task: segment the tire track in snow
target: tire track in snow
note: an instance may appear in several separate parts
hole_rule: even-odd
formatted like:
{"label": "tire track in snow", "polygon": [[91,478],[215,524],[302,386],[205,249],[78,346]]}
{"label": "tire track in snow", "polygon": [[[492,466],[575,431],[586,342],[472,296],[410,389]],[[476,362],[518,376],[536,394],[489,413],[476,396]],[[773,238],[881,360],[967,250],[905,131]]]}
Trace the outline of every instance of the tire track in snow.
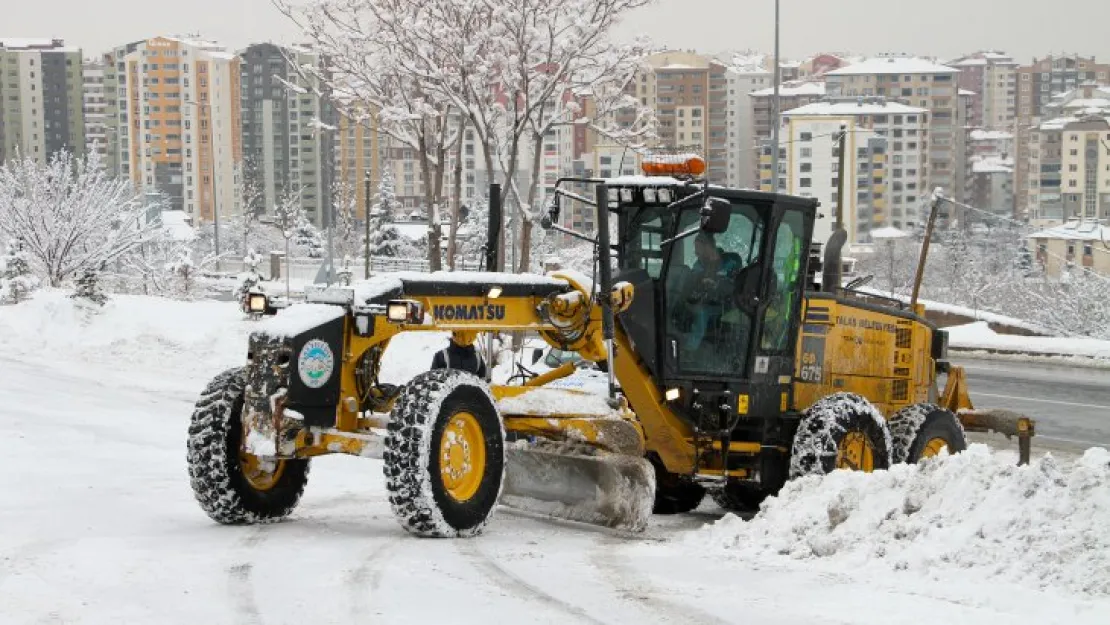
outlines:
{"label": "tire track in snow", "polygon": [[[253,564],[249,561],[245,560],[231,565],[226,568],[228,596],[235,613],[234,622],[255,625],[261,625],[263,621],[258,606],[253,587]],[[249,529],[244,537],[240,539],[237,551],[251,553],[265,540],[266,535],[261,526],[254,526]]]}
{"label": "tire track in snow", "polygon": [[527,603],[538,602],[550,608],[576,618],[582,622],[598,625],[605,625],[605,621],[600,621],[585,610],[550,594],[541,588],[530,583],[503,567],[478,548],[475,539],[457,539],[455,544],[462,555],[478,570],[507,592],[519,598]]}
{"label": "tire track in snow", "polygon": [[725,620],[689,604],[677,602],[662,598],[667,594],[667,590],[650,581],[647,576],[636,570],[617,550],[626,543],[607,537],[597,544],[588,554],[589,561],[598,571],[607,583],[616,590],[616,594],[627,601],[636,601],[648,612],[656,612],[658,617],[662,617],[662,622],[673,623],[695,623],[701,625],[728,625],[729,621]]}
{"label": "tire track in snow", "polygon": [[364,556],[358,566],[349,573],[346,579],[346,585],[349,591],[351,599],[351,619],[353,623],[364,623],[371,615],[373,604],[372,600],[380,586],[384,571],[384,565],[388,563],[390,554],[397,545],[388,541],[372,549]]}

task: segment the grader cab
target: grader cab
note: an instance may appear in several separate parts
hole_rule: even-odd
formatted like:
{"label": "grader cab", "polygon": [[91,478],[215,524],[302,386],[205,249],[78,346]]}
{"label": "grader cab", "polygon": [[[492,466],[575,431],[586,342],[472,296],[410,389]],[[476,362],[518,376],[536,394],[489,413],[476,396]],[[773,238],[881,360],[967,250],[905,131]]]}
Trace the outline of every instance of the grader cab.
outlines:
{"label": "grader cab", "polygon": [[[697,162],[657,162],[652,177],[560,180],[546,227],[594,242],[595,276],[564,272],[543,276],[496,273],[384,274],[350,287],[309,290],[307,303],[293,305],[264,321],[250,339],[247,365],[218,375],[198,402],[189,431],[189,472],[196,497],[207,514],[219,523],[252,523],[284,518],[298,505],[312,457],[338,453],[382,459],[393,512],[405,529],[423,536],[468,536],[480,532],[498,503],[581,521],[641,531],[653,513],[685,512],[697,506],[707,493],[726,509],[751,508],[792,478],[844,468],[869,471],[965,448],[964,428],[988,429],[1021,436],[1026,457],[1033,423],[1021,415],[973,410],[961,371],[946,364],[946,335],[924,319],[921,307],[876,300],[840,287],[838,241],[830,241],[824,262],[809,256],[817,203],[810,199],[712,186],[696,178]],[[483,335],[533,331],[554,347],[604,365],[609,393],[600,395],[551,386],[576,370],[570,363],[519,384],[498,383],[450,368],[427,371],[398,387],[379,380],[383,356],[405,333],[449,332],[460,345],[481,345]],[[564,201],[582,203],[596,215],[596,237],[559,227]],[[937,373],[948,371],[948,388],[937,389]]]}

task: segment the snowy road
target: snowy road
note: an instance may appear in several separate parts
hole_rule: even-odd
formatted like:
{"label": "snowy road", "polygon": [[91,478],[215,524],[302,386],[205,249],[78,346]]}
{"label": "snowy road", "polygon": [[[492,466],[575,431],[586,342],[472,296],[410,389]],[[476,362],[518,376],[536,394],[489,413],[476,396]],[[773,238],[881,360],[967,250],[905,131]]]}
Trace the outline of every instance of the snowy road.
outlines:
{"label": "snowy road", "polygon": [[185,429],[193,398],[205,380],[158,375],[156,371],[88,366],[56,367],[3,357],[0,363],[0,436],[6,443],[0,482],[0,623],[491,623],[812,623],[891,623],[930,623],[942,612],[946,623],[1106,623],[1110,617],[1110,604],[996,583],[987,592],[972,574],[924,576],[840,570],[830,563],[740,560],[719,548],[689,542],[701,534],[687,532],[718,517],[711,509],[683,517],[657,518],[646,536],[630,537],[592,528],[537,519],[503,510],[480,539],[448,541],[411,538],[393,520],[384,496],[380,463],[342,457],[317,460],[301,507],[289,522],[262,527],[221,527],[210,522],[191,499],[184,461]]}
{"label": "snowy road", "polygon": [[964,366],[967,373],[972,399],[978,407],[1006,408],[1023,412],[1037,421],[1037,440],[1060,443],[1079,448],[1095,445],[1110,446],[1110,370],[1044,364],[955,358],[953,362]]}

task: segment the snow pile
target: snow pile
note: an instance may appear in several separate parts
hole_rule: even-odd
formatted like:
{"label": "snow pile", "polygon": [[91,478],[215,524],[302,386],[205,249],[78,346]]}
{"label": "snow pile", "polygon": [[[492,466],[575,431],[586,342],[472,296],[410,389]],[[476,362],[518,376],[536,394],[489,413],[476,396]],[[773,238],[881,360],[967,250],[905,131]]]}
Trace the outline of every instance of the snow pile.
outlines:
{"label": "snow pile", "polygon": [[0,306],[0,342],[4,355],[30,360],[57,360],[104,365],[106,371],[118,371],[123,368],[145,370],[171,370],[181,375],[207,377],[229,367],[245,363],[248,334],[258,325],[245,319],[233,302],[189,302],[146,296],[112,295],[103,307],[90,307],[70,298],[66,291],[49,289],[38,292],[29,300],[13,306]]}
{"label": "snow pile", "polygon": [[498,401],[498,408],[503,414],[510,415],[545,416],[555,414],[568,414],[596,416],[606,418],[621,418],[621,412],[610,407],[606,396],[565,388],[538,387],[516,396],[506,397]]}
{"label": "snow pile", "polygon": [[845,471],[790,481],[777,496],[769,499],[751,522],[729,515],[713,525],[694,532],[684,540],[688,546],[718,545],[744,561],[763,561],[784,556],[796,560],[828,560],[841,570],[869,566],[942,576],[943,570],[961,569],[985,577],[1110,597],[1110,451],[1093,447],[1071,466],[1060,466],[1050,454],[1025,467],[1017,467],[1009,454],[992,454],[985,445],[971,445],[966,452],[916,465],[897,464],[890,470],[869,474]]}
{"label": "snow pile", "polygon": [[1078,356],[1101,359],[1110,359],[1110,341],[1088,338],[1042,337],[1034,337],[998,334],[990,328],[987,321],[979,321],[974,323],[946,328],[949,333],[950,346],[967,350],[1001,350],[1043,355],[1068,356]]}

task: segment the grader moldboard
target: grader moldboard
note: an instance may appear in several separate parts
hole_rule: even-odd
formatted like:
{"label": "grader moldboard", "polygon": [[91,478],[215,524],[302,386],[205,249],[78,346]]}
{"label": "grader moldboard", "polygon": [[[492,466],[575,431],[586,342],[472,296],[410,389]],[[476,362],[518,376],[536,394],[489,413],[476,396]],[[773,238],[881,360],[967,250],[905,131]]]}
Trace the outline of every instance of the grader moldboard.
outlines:
{"label": "grader moldboard", "polygon": [[[353,286],[310,289],[306,303],[293,305],[263,322],[250,338],[246,365],[217,375],[198,402],[188,433],[188,467],[195,496],[208,516],[225,525],[280,520],[292,512],[305,488],[311,458],[334,453],[381,458],[392,511],[405,529],[420,536],[469,536],[479,533],[499,503],[559,517],[640,532],[653,514],[693,510],[708,492],[725,509],[751,509],[791,478],[844,468],[869,471],[965,448],[965,430],[992,430],[1020,438],[1022,461],[1027,460],[1033,423],[1019,414],[973,410],[961,369],[946,364],[946,334],[924,318],[924,308],[841,288],[840,252],[846,236],[838,228],[821,255],[810,252],[818,202],[811,199],[713,186],[699,178],[704,161],[663,159],[644,169],[655,176],[560,180],[546,227],[587,239],[557,225],[566,199],[595,209],[595,280],[568,272],[542,276],[489,273],[385,274]],[[478,334],[536,331],[551,345],[598,363],[608,372],[608,397],[548,386],[575,371],[571,363],[517,385],[497,385],[462,370],[430,369],[400,387],[378,381],[383,356],[397,335],[419,331],[451,332],[459,344],[475,344]],[[261,293],[250,308],[275,314]],[[937,390],[938,372],[948,373],[944,391]],[[493,202],[491,224],[500,223],[500,208]],[[617,240],[611,242],[610,219],[615,217]]]}

